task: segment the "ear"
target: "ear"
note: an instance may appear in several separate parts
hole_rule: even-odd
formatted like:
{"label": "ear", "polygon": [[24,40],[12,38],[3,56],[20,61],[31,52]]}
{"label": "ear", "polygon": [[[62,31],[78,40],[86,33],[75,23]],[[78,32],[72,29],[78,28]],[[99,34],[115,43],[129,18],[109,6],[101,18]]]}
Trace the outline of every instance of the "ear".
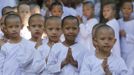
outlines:
{"label": "ear", "polygon": [[116,43],[117,39],[114,39],[114,45]]}
{"label": "ear", "polygon": [[91,39],[93,40],[93,44],[95,48],[97,46],[97,42],[96,38]]}

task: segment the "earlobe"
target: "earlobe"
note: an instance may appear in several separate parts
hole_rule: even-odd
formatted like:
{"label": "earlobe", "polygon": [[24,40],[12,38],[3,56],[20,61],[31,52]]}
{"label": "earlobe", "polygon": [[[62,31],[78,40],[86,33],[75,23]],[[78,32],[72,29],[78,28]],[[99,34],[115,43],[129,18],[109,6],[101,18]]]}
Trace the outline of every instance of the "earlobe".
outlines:
{"label": "earlobe", "polygon": [[114,39],[114,45],[116,43],[117,39]]}
{"label": "earlobe", "polygon": [[93,38],[93,44],[95,48],[97,45],[97,43],[96,38]]}

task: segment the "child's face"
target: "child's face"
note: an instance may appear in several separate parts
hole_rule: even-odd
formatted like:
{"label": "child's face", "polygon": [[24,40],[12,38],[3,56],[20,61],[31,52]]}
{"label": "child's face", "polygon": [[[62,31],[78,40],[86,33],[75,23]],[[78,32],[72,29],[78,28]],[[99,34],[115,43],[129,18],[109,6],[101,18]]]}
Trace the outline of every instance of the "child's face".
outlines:
{"label": "child's face", "polygon": [[46,0],[44,1],[46,6],[46,7],[50,7],[51,3],[52,5],[53,0]]}
{"label": "child's face", "polygon": [[64,22],[63,31],[65,38],[65,40],[74,41],[75,41],[75,37],[76,38],[79,31],[79,28],[77,24],[78,24],[76,19],[72,20],[66,20],[65,24]]}
{"label": "child's face", "polygon": [[36,7],[31,10],[31,15],[34,14],[40,14],[40,8]]}
{"label": "child's face", "polygon": [[116,40],[115,38],[112,30],[105,29],[101,29],[97,34],[95,37],[95,39],[93,39],[95,45],[100,51],[107,52],[111,52],[111,50]]}
{"label": "child's face", "polygon": [[44,19],[41,17],[35,17],[31,19],[30,24],[28,28],[30,31],[33,38],[41,38],[44,31]]}
{"label": "child's face", "polygon": [[122,9],[123,16],[126,18],[129,18],[130,17],[133,10],[132,8],[132,4],[128,2],[127,2],[123,4]]}
{"label": "child's face", "polygon": [[114,13],[115,13],[111,6],[112,5],[107,5],[103,7],[103,16],[104,18],[109,20],[113,18],[114,17]]}
{"label": "child's face", "polygon": [[63,12],[61,8],[61,6],[54,6],[52,10],[51,11],[52,16],[56,16],[61,17]]}
{"label": "child's face", "polygon": [[59,22],[56,21],[58,20],[53,21],[55,20],[51,21],[49,20],[46,24],[46,33],[49,39],[49,41],[56,43],[56,42],[60,41],[60,37],[62,33],[61,28],[61,23]]}
{"label": "child's face", "polygon": [[22,26],[21,22],[19,18],[15,18],[11,19],[8,19],[5,27],[9,36],[9,37],[14,38],[18,38],[16,37],[20,36],[20,31],[22,27]]}
{"label": "child's face", "polygon": [[89,5],[84,5],[83,8],[83,14],[85,17],[89,17],[88,18],[93,16],[93,12],[94,12],[93,8]]}
{"label": "child's face", "polygon": [[30,16],[31,15],[30,10],[30,6],[24,4],[19,7],[19,11],[18,11],[20,16],[22,20],[22,21],[27,20],[28,20],[28,19]]}

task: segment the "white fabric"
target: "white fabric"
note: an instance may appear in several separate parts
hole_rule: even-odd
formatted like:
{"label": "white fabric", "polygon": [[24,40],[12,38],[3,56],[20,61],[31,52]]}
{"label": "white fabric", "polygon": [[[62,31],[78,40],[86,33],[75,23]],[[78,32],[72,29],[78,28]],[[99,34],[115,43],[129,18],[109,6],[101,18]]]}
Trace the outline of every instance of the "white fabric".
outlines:
{"label": "white fabric", "polygon": [[[126,33],[126,37],[121,37],[121,54],[124,59],[126,61],[126,60],[129,60],[130,61],[132,60],[131,58],[133,58],[132,56],[131,58],[127,58],[129,54],[134,53],[133,49],[134,50],[134,20],[130,20],[130,21],[123,21],[123,19],[121,19],[119,20],[119,24],[120,24],[121,29],[124,29]],[[130,59],[130,60],[129,59]]]}
{"label": "white fabric", "polygon": [[71,15],[74,16],[78,16],[78,14],[75,9],[64,6],[63,7],[63,17]]}
{"label": "white fabric", "polygon": [[[90,56],[88,55],[86,55],[84,59],[80,73],[80,75],[105,75],[105,73],[103,69],[101,63],[102,65],[103,59],[100,59],[95,56],[95,54]],[[111,54],[109,58],[108,57],[108,62],[109,68],[112,73],[112,75],[126,75],[127,73],[127,68],[123,59],[119,57],[117,57]]]}
{"label": "white fabric", "polygon": [[13,44],[7,42],[7,43],[2,46],[0,53],[0,61],[1,59],[0,64],[0,70],[2,71],[0,71],[2,74],[0,75],[23,75],[24,71],[24,68],[28,66],[29,64],[30,63],[31,63],[33,59],[34,49],[32,44],[30,44],[32,43],[24,39],[22,39],[19,43]]}
{"label": "white fabric", "polygon": [[82,61],[84,57],[85,53],[88,53],[88,50],[83,47],[79,44],[77,43],[71,46],[70,47],[72,51],[72,53],[74,60],[76,60],[78,63],[78,69],[74,67],[70,64],[69,64],[65,66],[61,69],[61,62],[65,60],[68,50],[68,47],[67,47],[61,43],[59,43],[55,44],[52,48],[51,53],[48,60],[48,68],[49,72],[55,75],[69,75],[67,74],[72,75],[78,75],[79,72],[81,67]]}
{"label": "white fabric", "polygon": [[[93,18],[89,20],[85,23],[87,24],[80,24],[80,31],[78,35],[77,40],[79,42],[89,49],[90,50],[94,50],[94,47],[92,41],[92,30],[93,26],[97,24],[98,23],[97,19]],[[90,51],[93,52],[95,51]]]}
{"label": "white fabric", "polygon": [[116,42],[112,49],[112,53],[116,55],[117,56],[121,56],[120,49],[120,45],[119,32],[120,29],[118,21],[115,19],[111,19],[113,20],[108,21],[106,24],[113,28],[113,29],[115,33]]}
{"label": "white fabric", "polygon": [[31,37],[31,33],[28,29],[27,26],[24,26],[22,30],[21,31],[21,36],[26,39],[30,39]]}

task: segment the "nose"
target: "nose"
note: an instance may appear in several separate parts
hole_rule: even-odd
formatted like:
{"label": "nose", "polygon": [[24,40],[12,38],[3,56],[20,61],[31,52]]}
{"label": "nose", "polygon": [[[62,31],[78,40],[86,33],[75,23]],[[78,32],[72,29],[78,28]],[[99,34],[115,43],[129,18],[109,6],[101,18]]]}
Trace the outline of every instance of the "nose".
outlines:
{"label": "nose", "polygon": [[107,38],[104,42],[106,44],[110,43],[109,42]]}
{"label": "nose", "polygon": [[71,27],[69,30],[70,35],[71,34],[73,33],[73,29]]}
{"label": "nose", "polygon": [[54,28],[52,31],[53,36],[54,34],[55,36],[57,32]]}
{"label": "nose", "polygon": [[16,30],[15,26],[14,28],[13,26],[12,31],[15,32]]}

